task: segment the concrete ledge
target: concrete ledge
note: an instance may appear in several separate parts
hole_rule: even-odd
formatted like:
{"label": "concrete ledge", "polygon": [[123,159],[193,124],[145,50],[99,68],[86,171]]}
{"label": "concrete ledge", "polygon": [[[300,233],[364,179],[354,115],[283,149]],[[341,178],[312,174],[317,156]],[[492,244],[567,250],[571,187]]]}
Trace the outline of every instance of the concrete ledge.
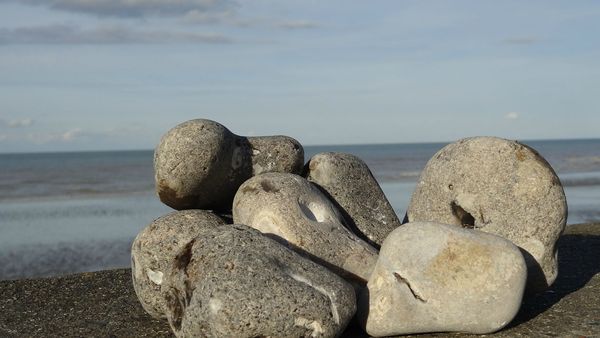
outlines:
{"label": "concrete ledge", "polygon": [[[172,337],[168,324],[164,321],[155,320],[145,313],[138,302],[132,286],[129,269],[119,269],[41,279],[0,281],[0,337],[149,337]],[[526,298],[516,319],[504,330],[490,336],[499,337],[576,336],[600,336],[600,223],[571,225],[559,241],[559,276],[555,284],[546,292]],[[356,327],[350,326],[343,337],[367,337]],[[456,334],[439,334],[434,336],[469,336]]]}

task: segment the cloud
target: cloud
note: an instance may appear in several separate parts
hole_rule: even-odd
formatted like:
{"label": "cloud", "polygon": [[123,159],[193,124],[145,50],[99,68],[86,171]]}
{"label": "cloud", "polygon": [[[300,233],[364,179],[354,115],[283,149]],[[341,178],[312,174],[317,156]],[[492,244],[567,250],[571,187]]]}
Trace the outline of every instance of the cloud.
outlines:
{"label": "cloud", "polygon": [[213,12],[217,12],[229,9],[236,6],[232,0],[0,0],[0,2],[11,2],[32,5],[44,6],[53,9],[88,14],[98,16],[127,17],[168,16],[179,16],[192,11]]}
{"label": "cloud", "polygon": [[75,128],[60,132],[38,133],[30,133],[24,136],[26,140],[36,144],[45,144],[58,142],[62,142],[66,143],[75,141],[88,135],[80,128]]}
{"label": "cloud", "polygon": [[229,38],[219,34],[174,31],[157,31],[137,30],[122,26],[104,26],[91,29],[85,29],[75,26],[58,24],[56,25],[27,27],[23,27],[12,29],[0,28],[0,45],[17,44],[122,44],[131,43],[146,44],[181,43],[229,43],[233,41]]}
{"label": "cloud", "polygon": [[519,118],[519,113],[517,112],[509,112],[505,114],[505,119],[511,120],[515,120]]}
{"label": "cloud", "polygon": [[216,12],[210,12],[198,10],[192,10],[185,13],[182,17],[182,21],[186,23],[195,24],[206,24],[227,23],[236,25],[238,19],[235,18],[236,14],[234,10],[230,9]]}
{"label": "cloud", "polygon": [[2,134],[0,134],[0,142],[1,142],[8,139],[8,135]]}
{"label": "cloud", "polygon": [[7,120],[0,118],[0,126],[5,126],[11,128],[18,128],[29,127],[33,125],[34,124],[34,120],[30,118],[21,119],[15,120]]}
{"label": "cloud", "polygon": [[31,118],[27,118],[25,119],[17,120],[13,120],[9,121],[5,124],[8,124],[6,125],[12,128],[19,128],[32,126],[34,124],[34,120],[30,119]]}
{"label": "cloud", "polygon": [[517,45],[531,45],[536,43],[540,40],[534,37],[516,37],[514,38],[508,38],[501,41],[506,44]]}
{"label": "cloud", "polygon": [[67,142],[72,141],[76,138],[82,134],[82,130],[80,128],[76,128],[67,131],[61,134],[60,134],[58,139]]}
{"label": "cloud", "polygon": [[310,21],[298,20],[296,21],[291,21],[281,22],[276,25],[278,28],[289,29],[287,30],[307,29],[312,29],[320,27],[318,26],[320,25]]}

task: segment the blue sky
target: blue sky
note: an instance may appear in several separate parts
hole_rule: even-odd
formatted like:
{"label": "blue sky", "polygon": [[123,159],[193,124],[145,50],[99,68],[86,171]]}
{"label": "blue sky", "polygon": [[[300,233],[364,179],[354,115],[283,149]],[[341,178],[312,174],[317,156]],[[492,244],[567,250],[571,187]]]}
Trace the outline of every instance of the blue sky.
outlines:
{"label": "blue sky", "polygon": [[0,0],[0,152],[56,151],[154,148],[162,134],[178,123],[194,118],[209,118],[222,123],[238,135],[291,135],[306,145],[335,144],[449,141],[468,136],[489,135],[517,139],[583,138],[600,137],[600,1],[401,1],[133,0]]}

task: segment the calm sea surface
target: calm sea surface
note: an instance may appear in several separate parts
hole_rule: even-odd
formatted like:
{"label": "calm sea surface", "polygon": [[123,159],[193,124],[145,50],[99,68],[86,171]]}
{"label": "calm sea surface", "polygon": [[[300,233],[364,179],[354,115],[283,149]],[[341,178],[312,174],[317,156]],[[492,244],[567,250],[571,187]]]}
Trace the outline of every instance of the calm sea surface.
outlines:
{"label": "calm sea surface", "polygon": [[[113,152],[51,153],[37,154],[0,154],[0,279],[42,276],[128,266],[130,244],[135,235],[152,220],[171,211],[154,196],[152,151],[121,151]],[[584,222],[600,221],[600,139],[587,140],[533,141],[524,142],[539,151],[556,170],[564,186],[569,206],[568,224]],[[306,159],[321,151],[337,151],[355,154],[366,161],[401,219],[402,218],[419,174],[429,158],[446,144],[402,144],[305,147]]]}

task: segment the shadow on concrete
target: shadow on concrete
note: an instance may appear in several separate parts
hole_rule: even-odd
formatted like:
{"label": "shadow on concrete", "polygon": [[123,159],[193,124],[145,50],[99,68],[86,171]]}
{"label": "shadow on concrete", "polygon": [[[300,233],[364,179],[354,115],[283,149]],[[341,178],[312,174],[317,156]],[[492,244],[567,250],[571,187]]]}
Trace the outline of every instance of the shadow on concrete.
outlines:
{"label": "shadow on concrete", "polygon": [[558,256],[559,272],[558,277],[554,284],[545,291],[535,295],[531,295],[526,297],[518,314],[509,327],[514,327],[530,320],[541,314],[557,303],[563,298],[585,286],[595,274],[600,273],[600,236],[594,235],[565,234],[558,240]]}

